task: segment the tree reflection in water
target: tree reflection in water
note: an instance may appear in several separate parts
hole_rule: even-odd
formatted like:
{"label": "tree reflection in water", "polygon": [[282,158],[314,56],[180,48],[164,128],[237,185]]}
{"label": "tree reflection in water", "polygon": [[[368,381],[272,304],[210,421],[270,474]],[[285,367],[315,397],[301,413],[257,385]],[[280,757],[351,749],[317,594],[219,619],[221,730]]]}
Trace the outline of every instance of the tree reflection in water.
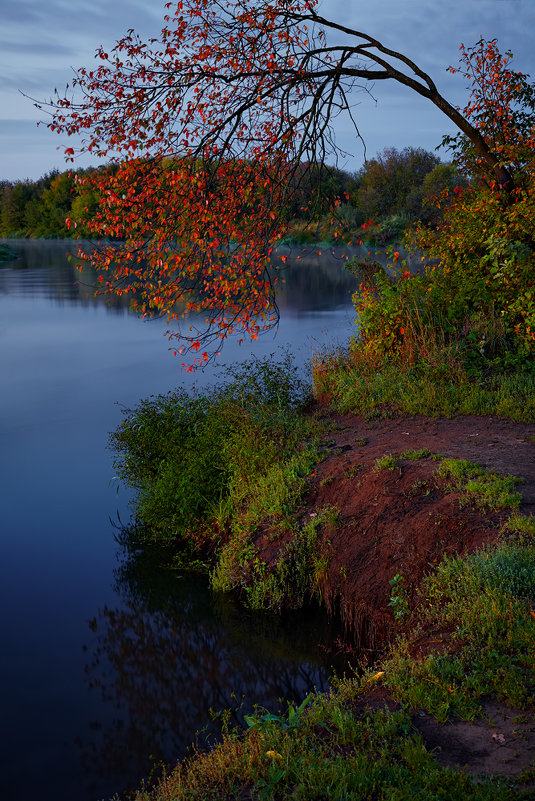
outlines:
{"label": "tree reflection in water", "polygon": [[86,669],[90,689],[100,693],[110,713],[105,721],[94,721],[92,738],[79,743],[85,769],[94,776],[113,777],[118,789],[137,784],[156,761],[172,762],[184,755],[200,729],[205,729],[196,742],[201,747],[217,733],[218,725],[211,718],[211,712],[231,709],[231,722],[242,724],[240,704],[246,714],[255,702],[274,710],[287,700],[301,700],[311,689],[326,690],[331,669],[322,645],[334,639],[333,625],[318,611],[283,617],[253,614],[238,607],[229,597],[211,594],[204,577],[161,570],[141,556],[128,558],[116,572],[116,589],[123,603],[116,610],[105,606],[89,624],[94,636],[88,648],[89,659]]}

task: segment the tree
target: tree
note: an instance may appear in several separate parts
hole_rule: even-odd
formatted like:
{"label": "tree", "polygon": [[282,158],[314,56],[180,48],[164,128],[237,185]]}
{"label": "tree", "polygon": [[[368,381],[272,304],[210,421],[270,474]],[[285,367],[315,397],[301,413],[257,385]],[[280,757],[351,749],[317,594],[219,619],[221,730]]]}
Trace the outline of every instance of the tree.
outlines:
{"label": "tree", "polygon": [[[181,0],[169,4],[160,38],[144,43],[130,30],[109,55],[100,47],[96,69],[78,69],[72,86],[76,96],[51,99],[52,119],[48,126],[59,133],[82,134],[82,150],[117,161],[114,170],[81,179],[81,190],[100,194],[99,211],[86,223],[97,236],[124,240],[121,244],[103,244],[88,257],[97,265],[102,292],[131,293],[133,307],[142,314],[163,313],[174,319],[189,313],[196,324],[176,335],[195,351],[206,345],[200,361],[208,359],[208,345],[235,333],[253,336],[277,322],[276,277],[270,267],[270,255],[284,228],[285,212],[299,186],[295,179],[304,165],[316,172],[320,192],[322,165],[339,154],[332,125],[340,114],[348,113],[360,137],[354,115],[355,91],[366,91],[370,81],[392,80],[412,89],[439,108],[456,126],[505,198],[512,198],[516,187],[513,163],[506,163],[484,130],[457,110],[439,93],[433,80],[410,58],[364,33],[320,16],[316,0]],[[327,34],[340,37],[340,43],[327,44]],[[74,146],[65,150],[68,159],[75,158]]]}
{"label": "tree", "polygon": [[395,148],[388,148],[366,163],[361,172],[361,180],[359,190],[359,203],[369,218],[379,218],[406,212],[415,212],[415,220],[421,208],[421,201],[419,191],[426,176],[440,162],[437,156],[420,148],[410,147],[399,151]]}

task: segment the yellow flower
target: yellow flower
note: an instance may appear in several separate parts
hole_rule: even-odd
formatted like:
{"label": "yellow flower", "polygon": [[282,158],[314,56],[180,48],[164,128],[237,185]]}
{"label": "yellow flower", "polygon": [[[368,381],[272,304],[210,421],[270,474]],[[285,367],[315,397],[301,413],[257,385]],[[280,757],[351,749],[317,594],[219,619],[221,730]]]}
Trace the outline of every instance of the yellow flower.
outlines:
{"label": "yellow flower", "polygon": [[273,750],[269,750],[266,752],[266,756],[272,759],[277,759],[281,760],[283,759],[282,755],[277,752]]}
{"label": "yellow flower", "polygon": [[368,682],[375,681],[377,681],[384,676],[384,671],[379,671],[368,679]]}

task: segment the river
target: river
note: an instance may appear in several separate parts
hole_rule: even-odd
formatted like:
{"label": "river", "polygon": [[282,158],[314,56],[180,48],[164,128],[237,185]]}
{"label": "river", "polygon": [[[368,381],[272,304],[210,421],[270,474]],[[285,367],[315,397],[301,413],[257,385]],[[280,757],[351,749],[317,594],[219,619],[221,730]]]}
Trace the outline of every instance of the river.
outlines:
{"label": "river", "polygon": [[[323,616],[310,614],[280,618],[243,612],[230,598],[212,595],[203,577],[164,573],[147,564],[128,562],[115,538],[118,520],[128,521],[128,492],[115,483],[107,436],[121,421],[121,407],[132,407],[141,398],[195,382],[199,386],[214,380],[213,367],[192,377],[181,371],[179,362],[168,349],[164,320],[141,321],[120,306],[109,307],[93,298],[66,257],[70,242],[10,242],[21,254],[17,261],[0,267],[0,419],[2,511],[0,572],[2,659],[0,664],[2,725],[0,757],[0,796],[11,801],[97,801],[136,785],[154,761],[180,758],[213,711],[242,705],[245,712],[256,701],[275,710],[278,697],[301,700],[309,690],[327,688],[331,664],[321,644],[334,634]],[[355,329],[350,294],[357,282],[336,260],[312,255],[294,264],[280,298],[281,318],[278,333],[262,336],[252,347],[231,343],[222,351],[225,364],[274,353],[288,346],[304,366],[313,351],[346,338]]]}

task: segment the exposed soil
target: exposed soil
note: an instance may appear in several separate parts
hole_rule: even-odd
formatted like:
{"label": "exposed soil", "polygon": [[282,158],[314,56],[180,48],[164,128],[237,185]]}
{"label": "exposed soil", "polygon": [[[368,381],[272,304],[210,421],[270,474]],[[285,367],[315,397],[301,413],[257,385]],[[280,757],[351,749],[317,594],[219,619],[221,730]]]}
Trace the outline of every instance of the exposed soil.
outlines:
{"label": "exposed soil", "polygon": [[[333,425],[324,461],[317,468],[305,515],[314,515],[328,505],[339,511],[339,524],[324,532],[322,548],[329,561],[321,580],[322,596],[329,609],[340,613],[349,639],[373,648],[385,643],[394,630],[391,578],[402,573],[407,588],[416,588],[424,574],[446,554],[467,553],[495,539],[508,512],[482,512],[473,504],[460,503],[460,494],[449,490],[436,476],[437,462],[430,457],[413,461],[402,458],[395,470],[374,470],[375,461],[386,454],[397,456],[407,450],[427,449],[433,454],[469,460],[488,470],[521,477],[522,514],[535,514],[535,425],[518,423],[496,418],[469,417],[428,419],[423,417],[397,418],[371,422],[356,416],[331,417]],[[535,759],[535,717],[489,700],[484,717],[475,723],[455,721],[442,726],[422,711],[413,711],[414,726],[444,765],[459,765],[471,772],[516,775]],[[412,645],[416,656],[448,647],[448,632],[428,632]],[[396,704],[379,688],[361,702],[380,706]],[[269,543],[266,538],[264,558],[273,558],[281,543]]]}
{"label": "exposed soil", "polygon": [[433,454],[469,460],[488,470],[521,477],[522,512],[528,514],[535,512],[535,426],[491,418],[466,417],[453,419],[400,418],[371,423],[353,415],[333,418],[333,428],[325,459],[318,466],[306,514],[313,514],[325,507],[335,507],[339,513],[339,524],[325,534],[325,546],[328,551],[329,567],[323,581],[322,594],[328,608],[339,611],[350,637],[369,646],[382,643],[389,634],[393,623],[393,610],[388,604],[393,590],[389,582],[396,574],[402,574],[407,587],[416,587],[425,573],[445,555],[469,552],[495,539],[509,512],[482,512],[473,504],[461,504],[461,494],[449,490],[436,476],[437,463],[432,457],[416,460],[400,459],[396,469],[375,470],[376,460],[387,454],[396,456],[408,450],[427,449]]}

